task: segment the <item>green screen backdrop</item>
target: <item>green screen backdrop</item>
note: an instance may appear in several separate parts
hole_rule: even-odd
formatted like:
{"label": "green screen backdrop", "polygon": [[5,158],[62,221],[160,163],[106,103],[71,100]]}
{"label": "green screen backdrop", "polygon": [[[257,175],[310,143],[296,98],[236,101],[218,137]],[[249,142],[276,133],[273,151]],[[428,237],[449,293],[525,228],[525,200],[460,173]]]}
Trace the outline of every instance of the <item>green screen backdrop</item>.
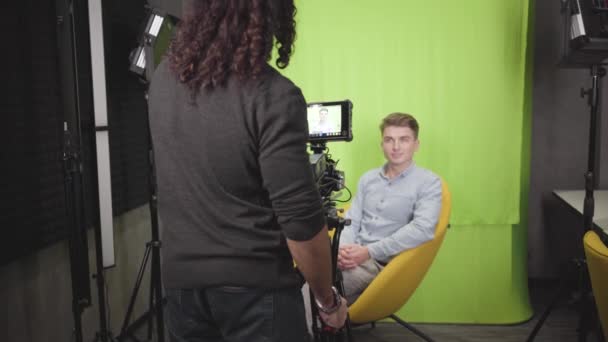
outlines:
{"label": "green screen backdrop", "polygon": [[416,163],[437,173],[447,181],[453,196],[451,227],[430,271],[414,295],[398,314],[412,322],[492,323],[515,323],[529,319],[532,313],[528,301],[526,265],[526,226],[520,224],[526,207],[529,158],[530,77],[529,0],[412,1],[408,0],[301,0],[297,2],[298,35],[291,65],[282,72],[300,86],[308,102],[350,99],[353,103],[353,142],[328,143],[333,158],[339,160],[338,168],[345,171],[348,186],[355,193],[359,177],[366,171],[385,162],[380,146],[379,123],[385,115],[397,111],[413,114],[420,123],[420,150],[415,157]]}

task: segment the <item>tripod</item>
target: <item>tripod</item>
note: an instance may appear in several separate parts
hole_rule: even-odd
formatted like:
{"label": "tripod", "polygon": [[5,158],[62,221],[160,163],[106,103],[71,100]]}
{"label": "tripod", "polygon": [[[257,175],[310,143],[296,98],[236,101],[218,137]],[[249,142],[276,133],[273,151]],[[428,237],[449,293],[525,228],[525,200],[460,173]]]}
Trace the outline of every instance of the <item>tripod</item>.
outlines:
{"label": "tripod", "polygon": [[[156,315],[156,325],[157,341],[164,342],[164,333],[163,302],[160,261],[160,253],[161,243],[159,235],[157,200],[157,192],[155,166],[152,140],[149,125],[149,119],[146,117],[148,128],[149,185],[150,191],[149,206],[151,221],[151,241],[147,242],[143,259],[139,270],[118,340],[121,341],[128,337],[135,341],[139,340],[132,334],[131,330],[146,320],[148,321],[148,340],[152,340],[152,316]],[[130,326],[129,323],[144,274],[150,255],[151,259],[149,305],[149,310]],[[147,65],[152,66],[154,62],[151,42],[148,38],[144,47],[145,51]],[[152,67],[146,68],[148,75],[148,80],[150,80],[152,75]]]}
{"label": "tripod", "polygon": [[[585,195],[583,211],[583,233],[589,230],[595,229],[593,222],[594,208],[594,199],[593,195],[595,180],[594,176],[596,160],[597,129],[598,115],[600,107],[601,80],[606,74],[606,70],[599,65],[591,65],[592,86],[589,90],[581,89],[581,97],[588,96],[588,103],[590,110],[589,144],[588,151],[588,171],[584,174],[585,182]],[[553,309],[555,305],[567,288],[567,280],[575,275],[580,279],[578,286],[580,296],[578,299],[579,313],[578,332],[578,342],[586,341],[587,335],[592,327],[591,324],[595,318],[595,308],[591,290],[590,280],[584,255],[580,258],[572,259],[573,269],[566,273],[554,298],[548,306],[528,337],[527,342],[533,341],[538,332]]]}
{"label": "tripod", "polygon": [[[118,340],[121,341],[128,337],[135,341],[139,341],[132,333],[132,329],[140,324],[146,319],[148,322],[148,340],[152,340],[152,315],[156,314],[156,322],[158,341],[164,341],[164,332],[162,288],[160,277],[160,251],[161,243],[158,238],[158,228],[153,229],[152,240],[146,244],[146,248],[141,266],[140,267],[124,320]],[[129,325],[135,303],[150,255],[152,255],[151,284],[150,285],[149,311],[137,320],[133,325]],[[157,210],[150,203],[151,212]],[[152,221],[158,221],[153,215]]]}
{"label": "tripod", "polygon": [[[336,208],[332,208],[332,212],[327,215],[327,222],[329,227],[335,227],[333,238],[331,242],[332,270],[334,285],[340,294],[343,298],[345,294],[343,283],[342,275],[340,271],[337,267],[337,259],[339,248],[340,235],[345,226],[350,225],[350,221],[338,216]],[[345,334],[348,341],[353,341],[351,330],[350,321],[348,317],[343,328],[336,331],[332,328],[325,325],[321,322],[321,328],[318,324],[319,320],[319,313],[314,301],[312,291],[310,293],[312,318],[312,324],[313,334],[316,342],[339,342],[344,341]]]}

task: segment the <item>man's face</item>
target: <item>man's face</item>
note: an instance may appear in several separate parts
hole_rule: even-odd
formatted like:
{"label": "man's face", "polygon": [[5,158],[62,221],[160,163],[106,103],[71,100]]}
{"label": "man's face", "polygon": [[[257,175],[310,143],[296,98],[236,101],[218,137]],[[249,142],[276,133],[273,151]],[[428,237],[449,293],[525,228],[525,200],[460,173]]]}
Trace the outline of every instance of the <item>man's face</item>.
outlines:
{"label": "man's face", "polygon": [[415,135],[414,131],[410,127],[388,126],[384,128],[382,146],[384,154],[390,166],[396,167],[407,166],[411,163],[414,153],[418,150],[419,142]]}
{"label": "man's face", "polygon": [[319,111],[319,118],[321,122],[325,122],[327,118],[328,114],[328,111],[323,109]]}

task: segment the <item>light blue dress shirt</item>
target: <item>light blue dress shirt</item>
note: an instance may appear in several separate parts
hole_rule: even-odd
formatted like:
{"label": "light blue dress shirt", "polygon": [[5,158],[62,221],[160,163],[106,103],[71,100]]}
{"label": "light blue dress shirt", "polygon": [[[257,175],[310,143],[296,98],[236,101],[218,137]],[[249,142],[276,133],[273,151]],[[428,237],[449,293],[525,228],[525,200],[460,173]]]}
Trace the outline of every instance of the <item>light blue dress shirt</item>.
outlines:
{"label": "light blue dress shirt", "polygon": [[345,215],[351,221],[351,225],[344,228],[340,240],[341,245],[352,243],[367,246],[371,258],[384,263],[403,251],[417,246],[433,238],[441,207],[441,179],[431,171],[418,167],[413,163],[400,174],[392,179],[387,178],[384,171],[385,166],[368,171],[359,180],[358,191]]}

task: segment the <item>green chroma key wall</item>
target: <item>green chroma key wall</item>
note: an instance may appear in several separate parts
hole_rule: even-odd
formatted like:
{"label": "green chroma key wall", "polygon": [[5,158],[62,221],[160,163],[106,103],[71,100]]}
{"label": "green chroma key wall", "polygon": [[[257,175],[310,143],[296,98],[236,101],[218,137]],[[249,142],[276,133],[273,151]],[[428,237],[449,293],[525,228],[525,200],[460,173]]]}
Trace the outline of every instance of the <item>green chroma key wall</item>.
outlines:
{"label": "green chroma key wall", "polygon": [[301,0],[297,2],[298,37],[292,64],[283,72],[300,86],[308,102],[350,99],[354,103],[353,120],[354,141],[329,143],[331,156],[340,160],[338,167],[346,172],[347,184],[354,193],[359,177],[366,171],[383,163],[378,126],[382,117],[391,112],[398,111],[411,113],[419,119],[421,147],[415,159],[418,165],[434,170],[448,182],[453,195],[451,227],[435,261],[422,284],[398,314],[412,322],[512,323],[528,320],[532,314],[528,299],[526,264],[526,226],[519,224],[526,215],[529,162],[530,77],[529,4],[527,0],[412,1],[408,0]]}

